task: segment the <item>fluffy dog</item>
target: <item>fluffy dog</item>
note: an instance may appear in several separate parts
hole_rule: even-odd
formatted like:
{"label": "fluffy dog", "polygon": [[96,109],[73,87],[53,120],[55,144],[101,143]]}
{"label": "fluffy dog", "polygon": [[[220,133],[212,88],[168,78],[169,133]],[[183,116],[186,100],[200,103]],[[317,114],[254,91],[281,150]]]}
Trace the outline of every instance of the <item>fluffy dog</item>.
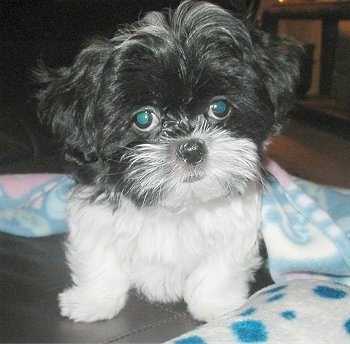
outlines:
{"label": "fluffy dog", "polygon": [[249,284],[262,261],[259,255],[259,202],[262,183],[262,162],[265,143],[270,134],[277,133],[294,97],[294,89],[298,80],[298,66],[301,50],[296,44],[255,30],[245,21],[210,3],[185,1],[175,11],[151,12],[135,24],[120,31],[111,39],[98,39],[92,42],[79,54],[71,67],[39,73],[42,88],[38,96],[40,116],[48,121],[61,139],[66,159],[71,163],[78,184],[71,194],[68,210],[69,232],[67,243],[67,257],[74,285],[59,295],[61,314],[77,321],[94,321],[113,318],[124,306],[130,288],[135,288],[151,301],[172,302],[184,298],[191,314],[197,319],[206,321],[242,305],[249,294]]}

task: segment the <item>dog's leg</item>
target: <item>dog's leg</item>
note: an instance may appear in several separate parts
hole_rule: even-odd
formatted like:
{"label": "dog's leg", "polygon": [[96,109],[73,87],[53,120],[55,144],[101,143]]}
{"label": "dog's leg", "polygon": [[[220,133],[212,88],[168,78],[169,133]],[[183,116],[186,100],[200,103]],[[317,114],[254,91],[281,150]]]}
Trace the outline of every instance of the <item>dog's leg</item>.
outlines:
{"label": "dog's leg", "polygon": [[79,261],[76,256],[73,264],[70,265],[72,272],[72,277],[74,284],[72,287],[67,289],[59,295],[59,303],[62,315],[66,316],[75,321],[91,322],[99,320],[111,319],[122,309],[126,302],[128,293],[129,285],[128,276],[121,266],[109,256],[112,252],[99,253],[99,257],[94,257],[95,252],[91,254],[83,261]]}
{"label": "dog's leg", "polygon": [[125,305],[130,285],[128,267],[118,254],[117,240],[115,236],[115,221],[109,210],[105,208],[91,205],[79,208],[74,208],[69,218],[70,231],[66,247],[66,253],[73,283],[72,287],[67,289],[59,295],[59,303],[62,315],[66,316],[75,321],[93,322],[98,320],[109,319],[115,316]]}
{"label": "dog's leg", "polygon": [[238,308],[244,303],[248,296],[249,289],[248,282],[251,277],[251,273],[242,269],[236,269],[222,260],[217,259],[208,261],[199,266],[189,277],[186,284],[184,294],[184,298],[193,317],[202,321],[208,321],[212,320],[216,317]]}

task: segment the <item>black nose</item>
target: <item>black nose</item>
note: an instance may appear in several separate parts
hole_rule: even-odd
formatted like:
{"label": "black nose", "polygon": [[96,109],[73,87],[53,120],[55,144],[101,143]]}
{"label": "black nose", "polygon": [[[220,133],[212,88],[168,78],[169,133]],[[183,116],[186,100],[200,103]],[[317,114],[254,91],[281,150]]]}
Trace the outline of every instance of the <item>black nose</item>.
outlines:
{"label": "black nose", "polygon": [[191,164],[196,164],[202,161],[206,154],[207,150],[205,145],[204,142],[197,140],[192,139],[192,140],[185,141],[179,144],[176,150],[178,156],[185,161]]}

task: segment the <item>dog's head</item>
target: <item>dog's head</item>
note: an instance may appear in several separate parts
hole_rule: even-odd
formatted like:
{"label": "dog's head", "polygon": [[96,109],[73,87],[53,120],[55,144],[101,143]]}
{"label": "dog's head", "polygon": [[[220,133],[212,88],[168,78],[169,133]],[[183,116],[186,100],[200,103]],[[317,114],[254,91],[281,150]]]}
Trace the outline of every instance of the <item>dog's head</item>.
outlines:
{"label": "dog's head", "polygon": [[117,34],[111,40],[101,39],[93,41],[80,53],[71,67],[53,71],[42,72],[40,78],[43,87],[39,95],[39,113],[48,120],[62,141],[67,159],[73,163],[78,180],[82,183],[92,185],[96,195],[104,195],[110,200],[122,195],[141,205],[160,204],[177,207],[188,202],[204,201],[223,196],[232,192],[243,193],[249,182],[259,178],[260,158],[268,135],[276,133],[292,103],[298,78],[300,47],[290,41],[259,32],[221,8],[209,3],[185,1],[175,11],[149,13],[141,21]]}

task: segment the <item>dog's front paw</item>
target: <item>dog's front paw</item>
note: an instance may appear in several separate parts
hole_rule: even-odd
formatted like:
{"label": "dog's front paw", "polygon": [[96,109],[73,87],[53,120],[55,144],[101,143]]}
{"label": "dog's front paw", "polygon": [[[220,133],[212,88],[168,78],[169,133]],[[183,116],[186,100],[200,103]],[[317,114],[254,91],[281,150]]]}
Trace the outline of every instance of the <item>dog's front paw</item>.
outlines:
{"label": "dog's front paw", "polygon": [[228,274],[213,274],[218,271],[209,270],[204,266],[196,271],[187,281],[184,293],[184,298],[187,304],[189,311],[195,319],[208,322],[216,318],[241,307],[246,301],[249,290],[246,275],[241,278],[232,279],[227,277]]}
{"label": "dog's front paw", "polygon": [[223,294],[218,297],[207,298],[203,298],[195,296],[187,301],[188,309],[191,314],[196,320],[208,322],[213,320],[220,316],[224,315],[241,307],[245,303],[246,299],[233,294],[234,293],[230,293],[225,295]]}
{"label": "dog's front paw", "polygon": [[100,320],[105,320],[113,318],[122,308],[126,304],[127,295],[126,293],[119,295],[99,295],[97,290],[89,290],[76,286],[64,291],[63,293],[59,294],[59,306],[61,311],[61,315],[65,316],[77,322],[92,322]]}

